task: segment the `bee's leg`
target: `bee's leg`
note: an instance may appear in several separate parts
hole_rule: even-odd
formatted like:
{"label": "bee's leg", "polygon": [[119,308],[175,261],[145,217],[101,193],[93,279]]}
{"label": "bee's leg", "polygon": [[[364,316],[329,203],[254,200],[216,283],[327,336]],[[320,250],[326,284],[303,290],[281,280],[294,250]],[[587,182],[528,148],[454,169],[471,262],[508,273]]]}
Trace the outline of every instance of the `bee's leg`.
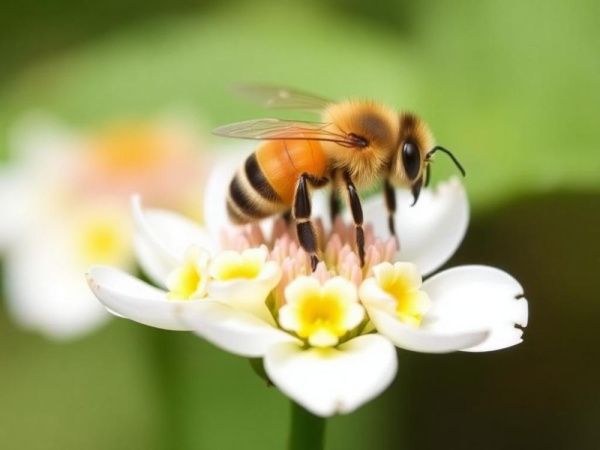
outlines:
{"label": "bee's leg", "polygon": [[335,221],[340,212],[341,207],[339,195],[337,187],[333,185],[330,195],[330,212],[331,224],[335,223]]}
{"label": "bee's leg", "polygon": [[311,212],[311,204],[310,193],[308,189],[308,182],[311,177],[307,174],[303,174],[298,181],[295,193],[293,207],[293,214],[296,224],[297,233],[300,246],[310,255],[312,271],[314,271],[319,261],[317,254],[317,240],[315,230],[310,220]]}
{"label": "bee's leg", "polygon": [[364,266],[365,260],[365,240],[363,226],[363,213],[362,208],[356,187],[352,181],[349,173],[345,172],[344,174],[344,178],[348,195],[348,199],[356,231],[356,244],[361,266]]}
{"label": "bee's leg", "polygon": [[385,202],[388,214],[388,226],[390,234],[395,238],[397,243],[399,244],[398,238],[396,234],[395,225],[396,199],[395,189],[391,184],[389,180],[385,180],[384,185],[384,190]]}
{"label": "bee's leg", "polygon": [[340,212],[341,206],[339,195],[338,186],[335,170],[332,170],[331,174],[332,184],[329,201],[330,212],[330,216],[332,225],[334,224],[336,219]]}

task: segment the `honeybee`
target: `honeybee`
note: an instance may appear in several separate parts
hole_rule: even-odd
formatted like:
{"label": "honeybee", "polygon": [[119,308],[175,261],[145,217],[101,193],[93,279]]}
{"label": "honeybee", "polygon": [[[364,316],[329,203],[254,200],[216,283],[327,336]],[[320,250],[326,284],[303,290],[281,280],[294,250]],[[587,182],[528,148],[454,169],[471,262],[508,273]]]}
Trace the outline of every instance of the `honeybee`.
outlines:
{"label": "honeybee", "polygon": [[242,86],[239,92],[269,108],[294,109],[315,112],[321,115],[321,122],[294,121],[271,118],[244,121],[223,126],[213,130],[215,135],[264,141],[247,159],[231,180],[226,206],[230,220],[237,224],[246,224],[277,214],[283,214],[295,220],[299,245],[310,255],[313,271],[319,262],[317,239],[311,219],[311,189],[332,184],[330,201],[332,221],[339,212],[339,197],[344,194],[355,224],[357,252],[362,266],[365,256],[362,208],[357,187],[363,188],[382,181],[390,233],[395,237],[394,216],[396,208],[395,187],[410,188],[416,205],[422,186],[430,180],[430,163],[436,151],[442,151],[450,157],[464,176],[465,170],[450,151],[434,144],[432,133],[426,123],[413,113],[396,111],[382,104],[371,101],[354,100],[334,101],[296,90],[274,86]]}

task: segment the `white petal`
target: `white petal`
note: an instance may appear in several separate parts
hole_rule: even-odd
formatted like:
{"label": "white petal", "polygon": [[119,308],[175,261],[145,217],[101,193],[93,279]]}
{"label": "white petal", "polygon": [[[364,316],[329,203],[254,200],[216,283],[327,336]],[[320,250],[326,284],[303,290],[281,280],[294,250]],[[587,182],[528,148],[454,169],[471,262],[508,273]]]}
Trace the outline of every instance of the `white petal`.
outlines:
{"label": "white petal", "polygon": [[283,329],[292,331],[299,330],[300,326],[301,326],[297,312],[293,306],[289,304],[285,304],[278,310],[278,320],[279,324]]}
{"label": "white petal", "polygon": [[4,273],[4,285],[6,292],[6,302],[9,312],[15,321],[25,328],[39,332],[49,338],[62,340],[79,337],[96,329],[110,317],[89,290],[84,277],[85,269],[71,259],[73,255],[69,254],[70,246],[65,241],[65,236],[54,228],[36,221],[36,227],[22,230],[23,236],[12,245],[5,254]]}
{"label": "white petal", "polygon": [[196,303],[206,300],[167,300],[166,292],[149,285],[130,275],[117,269],[103,266],[95,266],[90,269],[87,276],[89,285],[95,295],[108,310],[119,316],[153,327],[171,330],[187,330],[191,329],[182,321],[182,314]]}
{"label": "white petal", "polygon": [[284,287],[285,306],[296,307],[301,299],[306,295],[318,295],[321,286],[318,280],[312,277],[306,276],[299,276]]}
{"label": "white petal", "polygon": [[337,276],[326,281],[321,288],[322,293],[328,293],[333,296],[337,297],[348,306],[354,303],[358,303],[358,293],[354,284],[347,279],[340,276]]}
{"label": "white petal", "polygon": [[271,289],[266,288],[255,280],[238,279],[224,282],[209,281],[207,288],[208,295],[213,299],[221,302],[239,310],[241,310],[253,315],[262,320],[272,324],[275,323],[273,317],[266,304],[267,297]]}
{"label": "white petal", "polygon": [[357,326],[362,322],[365,317],[365,311],[362,305],[357,303],[350,305],[346,314],[346,318],[344,322],[345,327],[350,330]]}
{"label": "white petal", "polygon": [[[397,209],[395,217],[396,232],[399,238],[401,247],[397,259],[414,263],[418,266],[423,274],[431,273],[447,261],[454,253],[463,239],[468,225],[469,215],[469,208],[467,196],[463,186],[458,179],[454,178],[446,182],[439,184],[436,190],[424,189],[416,205],[411,207],[413,200],[412,196],[408,190],[397,190]],[[389,237],[389,232],[387,222],[386,209],[381,195],[377,195],[364,203],[363,209],[366,220],[373,223],[376,236],[381,237]]]}
{"label": "white petal", "polygon": [[31,205],[32,187],[28,179],[32,174],[28,174],[24,168],[10,167],[4,167],[0,172],[0,250],[2,250],[17,238],[30,218],[27,213],[28,209]]}
{"label": "white petal", "polygon": [[423,327],[419,328],[415,328],[404,323],[398,319],[395,315],[373,305],[365,304],[372,322],[379,333],[385,336],[397,346],[408,350],[431,353],[443,353],[455,351],[467,348],[478,344],[484,341],[488,335],[488,332],[484,330],[472,330],[464,332],[446,332],[434,330],[430,330]]}
{"label": "white petal", "polygon": [[217,249],[215,239],[211,238],[206,231],[184,216],[169,211],[157,209],[142,209],[140,197],[135,195],[132,199],[132,212],[136,226],[135,245],[136,256],[140,265],[146,274],[158,285],[164,287],[169,273],[183,260],[185,253],[190,246],[196,245],[212,253]]}
{"label": "white petal", "polygon": [[209,300],[204,301],[185,311],[184,320],[194,332],[220,348],[232,353],[246,357],[262,357],[270,347],[279,343],[300,343],[296,338],[278,329],[253,315],[218,302]]}
{"label": "white petal", "polygon": [[437,332],[452,332],[479,329],[486,329],[490,331],[489,336],[481,343],[468,349],[468,351],[488,351],[508,347],[521,342],[522,331],[514,325],[526,326],[528,318],[528,302],[523,296],[523,288],[512,276],[496,268],[484,266],[461,266],[444,271],[425,281],[423,287],[432,300],[432,307],[426,316],[426,327]]}
{"label": "white petal", "polygon": [[248,155],[252,152],[253,148],[251,144],[246,144],[235,148],[223,148],[220,152],[220,156],[211,167],[205,189],[203,205],[204,209],[203,216],[205,220],[207,228],[212,236],[218,236],[222,229],[231,225],[226,210],[226,201],[228,194],[229,185],[236,172],[243,164]]}
{"label": "white petal", "polygon": [[391,314],[395,313],[397,304],[395,299],[388,293],[382,289],[375,278],[371,277],[362,282],[359,288],[359,295],[363,304],[366,306],[372,307],[389,312]]}
{"label": "white petal", "polygon": [[397,368],[397,359],[394,347],[384,337],[377,335],[367,335],[355,338],[335,348],[318,349],[314,348],[305,350],[298,344],[278,344],[268,350],[264,359],[264,367],[272,382],[284,393],[296,402],[314,414],[321,416],[330,416],[337,413],[349,413],[381,393],[393,381]]}

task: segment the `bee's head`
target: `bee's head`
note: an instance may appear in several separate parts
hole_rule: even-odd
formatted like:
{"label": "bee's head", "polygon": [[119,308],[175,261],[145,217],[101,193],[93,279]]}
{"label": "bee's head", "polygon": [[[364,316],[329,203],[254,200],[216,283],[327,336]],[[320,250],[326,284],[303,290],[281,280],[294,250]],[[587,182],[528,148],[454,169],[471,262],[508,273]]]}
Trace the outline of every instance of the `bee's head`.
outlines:
{"label": "bee's head", "polygon": [[464,176],[465,172],[460,164],[450,151],[440,146],[433,146],[433,137],[426,124],[414,115],[409,113],[400,113],[400,132],[398,150],[392,165],[391,179],[398,185],[410,187],[414,200],[413,205],[417,203],[423,184],[427,185],[430,178],[430,171],[429,166],[431,158],[436,151],[442,151],[449,155]]}
{"label": "bee's head", "polygon": [[395,185],[399,186],[410,187],[415,198],[415,203],[418,198],[426,173],[427,157],[427,153],[433,144],[433,138],[426,124],[415,115],[410,113],[401,113],[399,117],[399,134],[397,144],[397,149],[392,160],[390,178]]}

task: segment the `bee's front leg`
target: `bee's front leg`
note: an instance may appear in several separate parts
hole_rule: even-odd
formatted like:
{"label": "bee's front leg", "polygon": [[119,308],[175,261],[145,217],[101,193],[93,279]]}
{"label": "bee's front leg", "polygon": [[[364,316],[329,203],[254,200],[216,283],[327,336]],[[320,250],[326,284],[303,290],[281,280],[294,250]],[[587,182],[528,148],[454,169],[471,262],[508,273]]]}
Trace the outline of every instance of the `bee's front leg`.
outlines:
{"label": "bee's front leg", "polygon": [[397,242],[399,248],[399,240],[396,234],[395,225],[396,199],[396,194],[395,189],[387,178],[384,183],[384,192],[385,202],[388,214],[388,225],[389,231],[392,237],[396,239],[396,244]]}

